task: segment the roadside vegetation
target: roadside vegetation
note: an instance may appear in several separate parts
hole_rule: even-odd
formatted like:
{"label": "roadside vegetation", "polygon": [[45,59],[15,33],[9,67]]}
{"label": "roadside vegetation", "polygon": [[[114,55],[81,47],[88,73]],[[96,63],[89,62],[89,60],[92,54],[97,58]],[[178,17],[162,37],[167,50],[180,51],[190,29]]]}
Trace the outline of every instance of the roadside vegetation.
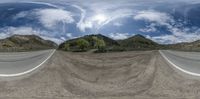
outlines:
{"label": "roadside vegetation", "polygon": [[91,50],[96,53],[113,52],[127,51],[136,50],[152,50],[156,49],[161,46],[158,44],[157,43],[145,38],[144,36],[140,35],[136,35],[127,39],[121,40],[114,40],[110,38],[100,34],[96,34],[98,35],[89,35],[82,37],[66,41],[67,42],[62,43],[59,47],[59,49],[66,51],[77,52],[82,52],[91,51]]}
{"label": "roadside vegetation", "polygon": [[100,34],[96,34],[98,35],[87,35],[79,38],[68,40],[60,45],[59,48],[61,50],[75,52],[81,52],[92,51],[96,53],[112,52],[131,51],[137,51],[156,50],[166,50],[168,49],[173,50],[192,51],[200,51],[200,40],[194,42],[188,43],[168,44],[170,45],[159,44],[143,36],[138,34],[138,35],[133,36],[126,39],[120,40],[114,40],[110,38]]}
{"label": "roadside vegetation", "polygon": [[[97,53],[112,52],[131,51],[136,51],[155,50],[164,50],[168,49],[172,50],[189,51],[200,51],[200,40],[199,40],[192,42],[174,44],[170,44],[166,45],[162,44],[159,44],[141,35],[135,35],[126,39],[120,40],[114,40],[101,34],[97,34],[95,35],[88,35],[74,39],[68,40],[59,45],[59,50],[74,52],[86,52],[88,51]],[[1,52],[5,52],[30,51],[39,50],[52,49],[56,49],[58,45],[51,41],[45,40],[37,36],[33,35],[15,35],[10,37],[0,40],[0,50]]]}
{"label": "roadside vegetation", "polygon": [[106,52],[106,44],[104,40],[94,36],[92,37],[87,39],[81,38],[71,42],[64,43],[62,49],[65,51],[80,52],[85,52],[93,49],[95,53],[96,52]]}

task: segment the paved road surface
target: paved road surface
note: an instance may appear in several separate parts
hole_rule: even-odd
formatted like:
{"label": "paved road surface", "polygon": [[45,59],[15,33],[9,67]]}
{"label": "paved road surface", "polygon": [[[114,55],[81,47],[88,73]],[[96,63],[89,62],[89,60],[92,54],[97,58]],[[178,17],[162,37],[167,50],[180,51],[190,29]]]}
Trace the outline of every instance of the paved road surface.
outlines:
{"label": "paved road surface", "polygon": [[27,52],[22,52],[6,53],[0,53],[0,76],[17,76],[25,74],[30,72],[36,69],[41,65],[51,56],[54,51],[55,50],[47,50],[43,51]]}
{"label": "paved road surface", "polygon": [[200,76],[200,52],[186,52],[172,51],[166,50],[164,51],[165,50],[161,51],[160,52],[164,58],[176,68],[182,71],[191,75],[198,76]]}

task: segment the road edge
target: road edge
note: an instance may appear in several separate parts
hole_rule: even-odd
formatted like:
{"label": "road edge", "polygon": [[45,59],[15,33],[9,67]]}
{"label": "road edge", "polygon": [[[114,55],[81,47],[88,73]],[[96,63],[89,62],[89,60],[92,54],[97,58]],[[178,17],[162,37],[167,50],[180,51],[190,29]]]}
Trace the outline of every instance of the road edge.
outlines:
{"label": "road edge", "polygon": [[200,77],[200,74],[191,72],[181,68],[177,65],[172,62],[166,57],[162,51],[163,50],[159,50],[159,52],[161,55],[167,62],[180,71],[182,71],[182,72],[193,76],[197,76]]}
{"label": "road edge", "polygon": [[31,69],[24,72],[13,74],[0,74],[0,77],[14,77],[24,75],[32,72],[37,69],[47,61],[51,58],[54,53],[55,53],[56,49],[54,49],[52,53],[42,62],[38,65]]}

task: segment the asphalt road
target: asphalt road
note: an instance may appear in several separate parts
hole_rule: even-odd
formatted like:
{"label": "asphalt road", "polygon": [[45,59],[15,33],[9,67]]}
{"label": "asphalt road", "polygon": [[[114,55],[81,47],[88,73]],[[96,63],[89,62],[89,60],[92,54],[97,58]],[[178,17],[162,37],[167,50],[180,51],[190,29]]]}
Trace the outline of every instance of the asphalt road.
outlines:
{"label": "asphalt road", "polygon": [[0,76],[19,76],[30,72],[36,69],[40,66],[53,54],[55,50],[46,50],[42,51],[28,52],[18,52],[14,53],[16,52],[10,53],[0,53]]}
{"label": "asphalt road", "polygon": [[160,52],[165,59],[172,65],[176,68],[188,74],[196,76],[200,76],[200,53],[198,52],[188,52],[172,51],[166,50],[164,51],[165,50],[161,51]]}

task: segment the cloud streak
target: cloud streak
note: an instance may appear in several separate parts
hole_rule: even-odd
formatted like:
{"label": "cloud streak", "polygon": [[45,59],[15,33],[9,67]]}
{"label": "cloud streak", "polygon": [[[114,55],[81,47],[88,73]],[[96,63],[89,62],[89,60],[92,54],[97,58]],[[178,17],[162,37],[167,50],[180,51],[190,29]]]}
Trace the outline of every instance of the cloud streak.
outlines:
{"label": "cloud streak", "polygon": [[[98,9],[98,11],[94,11],[91,16],[87,16],[85,15],[90,14],[92,13],[87,13],[87,10],[84,9],[79,6],[75,5],[77,6],[73,6],[77,8],[81,11],[81,18],[79,22],[77,23],[77,27],[83,32],[85,32],[86,29],[93,29],[97,30],[94,32],[97,33],[99,29],[100,29],[107,24],[108,24],[113,21],[118,19],[121,18],[129,17],[135,13],[133,13],[134,11],[130,9],[115,9],[114,11],[110,12],[106,10],[99,11]],[[106,17],[102,20],[100,20],[99,21],[98,16],[105,16]],[[119,27],[119,24],[118,25]]]}
{"label": "cloud streak", "polygon": [[151,22],[154,22],[160,25],[169,25],[166,23],[170,22],[174,22],[175,21],[171,19],[173,18],[167,14],[162,12],[159,12],[152,10],[147,11],[149,10],[145,11],[142,11],[138,12],[138,14],[133,17],[135,20],[143,20]]}
{"label": "cloud streak", "polygon": [[130,35],[127,33],[110,33],[109,36],[110,37],[116,40],[120,40],[128,38]]}

